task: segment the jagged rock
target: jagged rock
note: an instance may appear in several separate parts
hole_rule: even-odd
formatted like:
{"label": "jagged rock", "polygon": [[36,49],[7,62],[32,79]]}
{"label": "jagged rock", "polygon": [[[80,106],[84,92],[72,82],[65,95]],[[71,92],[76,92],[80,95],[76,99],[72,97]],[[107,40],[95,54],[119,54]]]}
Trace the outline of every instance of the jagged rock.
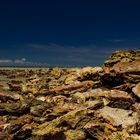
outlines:
{"label": "jagged rock", "polygon": [[140,112],[140,103],[134,102],[136,103],[132,105],[132,108],[135,110],[133,111]]}
{"label": "jagged rock", "polygon": [[93,95],[95,97],[105,97],[112,100],[120,100],[133,102],[133,99],[131,95],[126,92],[118,90],[110,90],[98,88],[96,89],[94,89],[90,91]]}
{"label": "jagged rock", "polygon": [[103,71],[104,70],[100,67],[86,67],[84,68],[80,70],[79,69],[78,76],[78,80],[82,81],[87,80],[93,80],[96,81],[94,80],[99,81],[100,79],[100,75]]}
{"label": "jagged rock", "polygon": [[89,91],[85,91],[87,92],[83,92],[81,95],[81,92],[77,92],[71,96],[73,97],[71,98],[76,99],[74,100],[78,103],[82,103],[82,104],[86,102],[86,100],[90,99],[88,100],[92,99],[96,98],[95,97],[93,93]]}
{"label": "jagged rock", "polygon": [[135,140],[139,139],[140,131],[140,88],[140,50],[136,51],[128,50],[130,51],[119,51],[112,53],[111,57],[105,62],[103,67],[68,68],[20,68],[12,68],[0,69],[0,112],[0,139],[16,140],[14,139],[41,140],[90,140],[94,139],[105,140],[130,139]]}
{"label": "jagged rock", "polygon": [[127,82],[129,83],[125,83],[121,85],[113,87],[113,89],[115,89],[125,91],[131,91],[131,89],[136,85],[131,83]]}
{"label": "jagged rock", "polygon": [[137,61],[129,62],[120,62],[114,65],[110,70],[115,72],[118,73],[137,73],[135,74],[140,73],[140,60],[135,60]]}
{"label": "jagged rock", "polygon": [[73,110],[77,108],[79,106],[75,103],[66,103],[62,105],[58,105],[54,107],[53,108],[53,112],[59,114],[63,115],[61,114],[66,113]]}
{"label": "jagged rock", "polygon": [[66,96],[62,95],[58,95],[53,97],[52,97],[50,101],[47,100],[48,102],[57,103],[57,104],[62,106],[67,100],[68,102],[68,98]]}
{"label": "jagged rock", "polygon": [[111,125],[106,123],[103,123],[98,120],[91,120],[93,121],[89,121],[84,127],[84,128],[92,137],[97,139],[102,140],[106,138],[112,134],[112,132],[118,131],[117,130],[117,129]]}
{"label": "jagged rock", "polygon": [[32,120],[32,116],[30,115],[24,115],[19,118],[15,120],[13,120],[9,123],[5,129],[3,129],[2,134],[1,132],[3,139],[8,139],[6,138],[11,139],[23,138],[27,136],[29,136],[27,135],[31,133],[31,129],[32,129],[31,125],[26,125],[29,124]]}
{"label": "jagged rock", "polygon": [[138,83],[132,90],[136,96],[140,98],[140,83]]}
{"label": "jagged rock", "polygon": [[72,85],[74,84],[69,85],[59,86],[58,87],[51,90],[50,89],[50,94],[62,94],[62,93],[66,94],[68,93],[64,91],[66,91],[70,92],[71,91],[77,90],[78,91],[84,91],[90,88],[91,88],[97,84],[98,83],[96,83],[92,81],[84,81],[80,83],[79,83]]}
{"label": "jagged rock", "polygon": [[109,59],[104,62],[104,66],[109,67],[111,67],[115,64],[119,62],[132,62],[132,61],[140,59],[140,50],[135,50],[137,51],[131,50],[127,50],[123,51],[117,51],[113,52],[109,58]]}
{"label": "jagged rock", "polygon": [[30,113],[34,115],[35,116],[44,116],[47,111],[47,109],[51,108],[53,105],[54,104],[46,103],[45,102],[40,105],[38,105],[30,107]]}
{"label": "jagged rock", "polygon": [[66,140],[85,140],[86,138],[86,133],[82,130],[69,130],[65,132],[64,133],[66,137]]}
{"label": "jagged rock", "polygon": [[65,82],[64,83],[64,84],[69,85],[75,83],[73,84],[80,83],[78,80],[78,71],[79,73],[80,69],[75,69],[74,71],[70,71],[69,74],[62,76],[62,79],[60,76],[60,80]]}
{"label": "jagged rock", "polygon": [[109,137],[105,139],[108,140],[140,140],[140,136],[136,134],[130,134],[124,131],[120,131],[116,132],[112,132],[114,133],[110,134],[110,136],[107,136]]}
{"label": "jagged rock", "polygon": [[110,60],[106,61],[103,68],[105,73],[104,74],[102,77],[102,82],[104,86],[107,86],[111,88],[115,88],[115,87],[119,88],[119,87],[123,89],[125,91],[131,91],[133,84],[138,84],[136,83],[140,82],[140,52],[139,50],[135,51],[130,50],[128,51],[120,51],[112,53],[112,56],[108,59]]}
{"label": "jagged rock", "polygon": [[60,78],[61,74],[62,76],[63,70],[63,69],[56,67],[52,69],[50,73],[50,75],[51,75],[55,78],[57,79]]}
{"label": "jagged rock", "polygon": [[78,75],[80,76],[78,77],[86,76],[88,74],[95,74],[100,72],[104,72],[103,71],[102,67],[85,67],[80,70]]}
{"label": "jagged rock", "polygon": [[8,100],[20,100],[18,99],[22,98],[22,96],[16,93],[11,92],[7,91],[0,91],[0,100],[3,100],[1,101],[6,102]]}
{"label": "jagged rock", "polygon": [[[88,110],[87,112],[87,108],[79,108],[81,109],[77,109],[73,111],[71,111],[68,113],[58,118],[55,118],[57,119],[50,121],[52,122],[47,122],[39,126],[37,130],[33,131],[33,135],[44,136],[42,135],[48,136],[52,135],[53,136],[57,134],[55,133],[60,133],[60,132],[68,130],[68,128],[73,128],[73,130],[76,126],[80,128],[82,128],[85,124],[87,122],[90,120],[90,117],[87,116]],[[83,124],[80,124],[80,123],[81,119],[83,122],[81,122]]]}
{"label": "jagged rock", "polygon": [[41,97],[36,97],[37,100],[45,101],[47,99],[43,96],[39,96]]}
{"label": "jagged rock", "polygon": [[21,92],[22,89],[20,84],[16,84],[8,83],[10,91],[16,91]]}
{"label": "jagged rock", "polygon": [[136,83],[140,82],[140,74],[136,73],[136,75],[134,71],[134,74],[128,74],[128,73],[124,75],[124,82],[127,83],[131,83],[138,84]]}
{"label": "jagged rock", "polygon": [[105,103],[106,106],[108,103],[108,106],[119,108],[127,109],[128,108],[134,103],[134,101],[131,95],[126,92],[118,90],[110,90],[98,88],[96,89],[94,89],[89,91],[92,96],[92,98],[103,98],[103,100]]}
{"label": "jagged rock", "polygon": [[0,113],[1,115],[6,114],[10,114],[8,115],[12,114],[15,115],[13,114],[17,115],[20,114],[24,114],[24,113],[29,111],[29,107],[27,103],[25,101],[21,101],[13,102],[13,101],[10,103],[0,103]]}
{"label": "jagged rock", "polygon": [[105,70],[105,74],[102,77],[102,85],[107,87],[110,88],[117,88],[115,87],[119,88],[119,87],[123,89],[125,91],[131,91],[135,83],[136,85],[139,81],[140,83],[140,60],[135,60],[137,61],[129,62],[120,62],[116,64],[112,67],[106,70],[105,68],[104,72]]}
{"label": "jagged rock", "polygon": [[41,89],[44,84],[45,81],[44,81],[41,79],[36,75],[32,76],[34,77],[30,77],[29,80],[28,78],[26,82],[22,84],[21,89],[22,92],[25,93],[29,93],[38,94],[36,93],[40,92]]}
{"label": "jagged rock", "polygon": [[89,108],[93,108],[98,104],[100,103],[96,101],[96,103],[95,101],[93,105],[93,103],[86,107],[81,107],[72,111],[71,111],[64,115],[55,119],[50,122],[47,122],[39,126],[38,127],[37,129],[33,131],[33,135],[40,136],[53,136],[53,137],[59,133],[67,130],[70,128],[76,129],[74,128],[82,129],[86,123],[90,120],[90,116],[89,118],[88,113],[89,113],[91,112],[87,109]]}

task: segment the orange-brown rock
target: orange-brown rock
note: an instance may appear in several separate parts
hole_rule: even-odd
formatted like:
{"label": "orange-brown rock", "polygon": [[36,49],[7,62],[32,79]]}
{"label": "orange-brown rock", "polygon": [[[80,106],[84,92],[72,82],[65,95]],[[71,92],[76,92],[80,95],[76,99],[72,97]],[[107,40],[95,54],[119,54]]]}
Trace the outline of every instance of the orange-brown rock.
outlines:
{"label": "orange-brown rock", "polygon": [[68,92],[76,90],[80,91],[78,90],[83,91],[93,87],[93,86],[97,84],[92,81],[84,81],[80,83],[67,85],[59,86],[51,90],[50,89],[50,93],[59,94],[61,93],[62,95],[62,92],[66,91],[70,91]]}
{"label": "orange-brown rock", "polygon": [[140,60],[135,60],[137,61],[129,62],[120,62],[114,65],[110,70],[111,71],[113,71],[117,73],[139,73],[140,75]]}
{"label": "orange-brown rock", "polygon": [[136,96],[140,98],[140,83],[138,83],[132,90]]}

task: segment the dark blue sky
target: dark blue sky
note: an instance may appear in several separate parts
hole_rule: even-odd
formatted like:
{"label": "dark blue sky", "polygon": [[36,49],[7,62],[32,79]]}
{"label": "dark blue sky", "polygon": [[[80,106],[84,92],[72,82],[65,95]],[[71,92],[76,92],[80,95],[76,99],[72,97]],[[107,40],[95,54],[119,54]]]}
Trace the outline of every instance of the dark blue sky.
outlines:
{"label": "dark blue sky", "polygon": [[88,65],[93,66],[102,64],[105,59],[110,55],[111,51],[121,49],[139,49],[140,41],[140,0],[1,0],[0,3],[0,65],[18,64],[33,65],[47,65],[80,66],[84,66]]}

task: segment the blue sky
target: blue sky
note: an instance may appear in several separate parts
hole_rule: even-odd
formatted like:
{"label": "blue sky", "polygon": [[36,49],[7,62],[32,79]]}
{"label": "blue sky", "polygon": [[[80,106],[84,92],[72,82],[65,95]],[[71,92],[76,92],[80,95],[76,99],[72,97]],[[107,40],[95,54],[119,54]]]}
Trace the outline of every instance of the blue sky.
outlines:
{"label": "blue sky", "polygon": [[92,66],[99,65],[103,64],[104,60],[109,56],[111,52],[115,50],[134,49],[139,49],[140,41],[140,1],[138,0],[78,0],[35,0],[1,0],[0,3],[0,65],[31,65],[62,66]]}

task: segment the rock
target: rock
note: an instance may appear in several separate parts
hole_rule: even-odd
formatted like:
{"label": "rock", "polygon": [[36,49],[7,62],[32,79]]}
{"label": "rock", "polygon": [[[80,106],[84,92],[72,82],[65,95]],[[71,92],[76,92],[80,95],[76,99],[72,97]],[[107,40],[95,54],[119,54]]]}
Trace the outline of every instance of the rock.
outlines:
{"label": "rock", "polygon": [[4,103],[0,103],[0,113],[1,115],[12,114],[14,115],[23,114],[27,112],[29,112],[29,108],[28,104],[24,101],[18,101],[18,102]]}
{"label": "rock", "polygon": [[[32,132],[30,131],[32,128],[31,126],[27,125],[27,124],[31,123],[32,119],[32,116],[28,115],[24,115],[15,120],[14,121],[12,120],[2,132],[2,134],[4,137],[2,138],[6,139],[4,138],[12,139],[16,139],[20,137],[21,139],[21,137],[23,138],[25,137],[30,133]],[[22,136],[20,135],[21,133],[22,135]],[[22,130],[22,134],[21,132]]]}
{"label": "rock", "polygon": [[108,60],[105,61],[104,64],[105,67],[111,67],[115,64],[119,62],[131,62],[135,60],[138,60],[140,56],[140,50],[135,50],[137,51],[131,50],[127,50],[123,51],[116,51],[112,53]]}
{"label": "rock", "polygon": [[[50,122],[47,122],[39,126],[37,130],[33,131],[33,135],[42,136],[48,136],[52,135],[52,136],[56,135],[56,134],[68,129],[70,127],[74,129],[79,123],[79,128],[82,128],[85,124],[90,118],[87,116],[86,115],[88,112],[86,108],[84,109],[80,108],[82,109],[77,109],[73,111],[68,112],[68,113],[58,118],[57,118]],[[81,119],[83,121],[81,125],[80,123]],[[85,123],[84,121],[85,119]]]}
{"label": "rock", "polygon": [[21,85],[20,84],[16,84],[8,83],[8,84],[10,91],[16,91],[21,92]]}
{"label": "rock", "polygon": [[64,133],[62,132],[66,129],[67,131],[67,128],[59,127],[56,126],[60,126],[58,125],[62,124],[63,120],[59,120],[58,119],[54,120],[49,123],[50,122],[45,122],[45,123],[39,126],[38,125],[38,129],[33,131],[33,135],[38,136],[51,137],[49,136],[53,137],[61,133]]}
{"label": "rock", "polygon": [[105,68],[104,72],[105,70],[105,74],[102,76],[101,80],[102,78],[102,85],[108,87],[113,88],[117,88],[115,87],[120,88],[118,87],[122,88],[125,87],[125,89],[122,89],[126,91],[126,90],[131,91],[131,89],[133,86],[133,85],[138,83],[139,81],[140,83],[140,60],[136,60],[132,62],[120,62],[116,64],[112,67],[106,70]]}
{"label": "rock", "polygon": [[124,129],[126,129],[130,127],[135,126],[138,121],[138,113],[136,112],[130,111],[132,110],[127,110],[115,108],[110,108],[112,107],[105,106],[104,108],[100,109],[99,110],[98,114],[100,117],[104,117],[102,118],[106,120],[104,121],[108,121],[111,125],[119,127],[120,126]]}
{"label": "rock", "polygon": [[45,103],[43,103],[40,105],[38,105],[30,107],[30,113],[34,115],[35,116],[40,116],[40,117],[45,115],[47,111],[47,109],[51,108],[52,106],[52,104],[44,102]]}
{"label": "rock", "polygon": [[100,72],[104,72],[103,71],[102,67],[85,67],[80,70],[78,75],[80,76],[78,77],[84,76],[88,74],[95,74]]}
{"label": "rock", "polygon": [[82,130],[69,130],[65,132],[64,133],[66,137],[66,140],[85,140],[86,138],[86,133]]}
{"label": "rock", "polygon": [[58,117],[50,122],[46,122],[40,125],[39,125],[37,129],[33,131],[33,135],[40,136],[51,136],[53,137],[59,133],[60,133],[69,129],[69,128],[76,129],[74,128],[81,129],[82,129],[86,123],[90,120],[90,116],[89,118],[88,113],[90,114],[90,110],[89,110],[90,108],[94,109],[94,107],[98,104],[100,103],[96,101],[96,102],[93,103],[86,106],[87,107],[83,106],[84,107],[80,106],[80,107],[69,112],[59,117]]}
{"label": "rock", "polygon": [[54,107],[53,108],[53,112],[57,114],[59,117],[59,114],[63,115],[61,114],[66,113],[73,110],[77,108],[78,105],[75,103],[65,103],[62,105],[58,105]]}
{"label": "rock", "polygon": [[78,103],[81,103],[82,104],[86,102],[86,100],[89,100],[87,99],[91,100],[95,98],[95,95],[91,92],[88,90],[88,91],[81,93],[82,92],[77,92],[71,96],[73,97],[71,98],[76,99],[74,100]]}
{"label": "rock", "polygon": [[105,62],[103,67],[66,68],[1,68],[0,72],[0,139],[5,140],[3,139],[13,140],[17,139],[38,140],[90,140],[94,139],[105,140],[130,139],[135,140],[139,139],[140,129],[140,89],[140,50],[135,51],[129,50],[127,51],[117,51],[113,53],[109,59]]}
{"label": "rock", "polygon": [[137,61],[129,62],[120,62],[114,65],[110,70],[115,72],[118,73],[137,73],[135,74],[140,73],[140,60],[135,60]]}
{"label": "rock", "polygon": [[38,97],[35,99],[39,100],[44,101],[47,99],[43,96]]}
{"label": "rock", "polygon": [[132,106],[133,110],[137,112],[140,112],[140,103],[135,102]]}
{"label": "rock", "polygon": [[106,138],[110,136],[110,134],[113,134],[111,133],[117,131],[117,129],[111,125],[110,125],[106,123],[99,122],[99,120],[97,123],[97,120],[93,120],[89,122],[84,126],[84,128],[93,138],[101,140]]}
{"label": "rock", "polygon": [[106,98],[110,100],[110,103],[109,101],[108,106],[117,108],[128,109],[134,102],[134,101],[131,95],[126,92],[118,90],[110,90],[110,92],[106,92],[105,95]]}
{"label": "rock", "polygon": [[130,50],[126,51],[119,51],[112,53],[111,57],[105,62],[103,67],[104,73],[104,74],[101,79],[102,79],[102,83],[104,87],[105,86],[111,88],[122,88],[122,90],[127,91],[131,91],[133,86],[133,84],[138,84],[136,83],[140,82],[140,52],[139,50],[135,51]]}
{"label": "rock", "polygon": [[[84,81],[80,83],[79,83],[72,85],[74,84],[69,85],[59,86],[58,87],[53,89],[54,90],[50,90],[50,94],[63,94],[61,93],[65,94],[69,94],[70,91],[75,91],[73,90],[80,91],[84,91],[88,89],[93,87],[93,86],[97,84],[97,83],[92,82],[94,81]],[[64,91],[68,91],[68,93],[66,92]]]}
{"label": "rock", "polygon": [[100,79],[100,75],[103,71],[104,70],[100,67],[86,67],[82,68],[80,71],[79,69],[78,76],[78,80],[82,81],[87,80],[91,80],[96,81],[94,80],[99,81]]}
{"label": "rock", "polygon": [[117,131],[119,132],[114,132],[111,134],[110,135],[107,139],[106,137],[106,140],[139,140],[140,138],[140,136],[136,134],[130,134],[124,131]]}
{"label": "rock", "polygon": [[50,73],[50,75],[51,75],[55,78],[57,79],[61,77],[60,76],[64,73],[63,70],[63,69],[56,67],[52,69]]}
{"label": "rock", "polygon": [[41,84],[42,81],[41,80],[36,74],[35,76],[29,78],[29,80],[28,78],[26,82],[22,84],[21,91],[24,93],[31,93],[35,94],[38,93],[41,88],[42,85]]}
{"label": "rock", "polygon": [[111,100],[120,100],[133,102],[133,99],[131,95],[126,92],[118,90],[110,90],[98,88],[96,89],[94,89],[89,92],[92,92],[93,96],[96,97],[105,97]]}
{"label": "rock", "polygon": [[112,107],[119,108],[128,109],[134,102],[134,101],[131,95],[126,92],[118,90],[110,90],[98,88],[96,89],[94,89],[89,92],[91,92],[93,97],[96,98],[103,98],[103,101],[106,102],[105,104]]}
{"label": "rock", "polygon": [[11,92],[7,91],[0,91],[0,100],[3,100],[1,101],[6,102],[8,100],[15,100],[15,101],[20,99],[21,97],[22,99],[22,96],[16,93]]}
{"label": "rock", "polygon": [[140,81],[132,90],[137,97],[140,98]]}
{"label": "rock", "polygon": [[134,86],[136,84],[129,83],[126,83],[122,84],[118,86],[113,87],[113,89],[115,89],[123,91],[131,91],[131,90]]}

